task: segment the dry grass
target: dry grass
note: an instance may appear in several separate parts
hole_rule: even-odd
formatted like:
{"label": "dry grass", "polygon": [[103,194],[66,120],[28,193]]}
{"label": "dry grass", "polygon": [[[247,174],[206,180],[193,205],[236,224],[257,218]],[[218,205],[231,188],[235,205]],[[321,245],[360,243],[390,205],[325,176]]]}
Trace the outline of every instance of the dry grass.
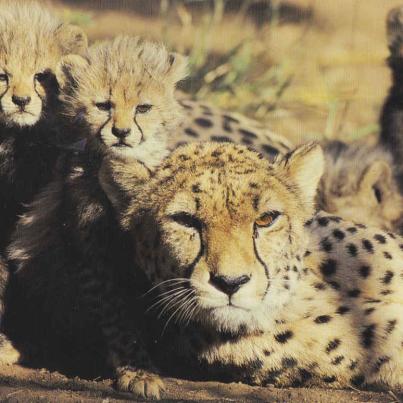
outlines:
{"label": "dry grass", "polygon": [[379,111],[390,82],[388,69],[385,63],[387,52],[385,33],[385,17],[389,9],[401,2],[392,0],[291,0],[305,7],[311,6],[315,17],[296,24],[280,24],[275,12],[271,20],[258,29],[253,23],[242,15],[225,15],[222,11],[223,0],[215,0],[215,9],[199,15],[191,14],[189,4],[167,8],[161,7],[159,15],[150,18],[128,11],[108,11],[104,9],[72,9],[64,5],[59,7],[65,18],[83,25],[92,40],[104,39],[120,33],[135,34],[164,41],[171,47],[190,56],[192,80],[186,83],[185,89],[194,96],[221,107],[241,112],[265,122],[272,128],[295,140],[310,138],[338,138],[348,140],[376,134]]}

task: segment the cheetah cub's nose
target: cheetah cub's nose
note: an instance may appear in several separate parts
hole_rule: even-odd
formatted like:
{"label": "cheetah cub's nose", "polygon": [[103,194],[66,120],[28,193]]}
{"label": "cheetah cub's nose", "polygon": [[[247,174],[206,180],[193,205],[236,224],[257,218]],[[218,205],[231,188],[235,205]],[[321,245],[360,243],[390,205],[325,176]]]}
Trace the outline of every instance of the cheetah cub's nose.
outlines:
{"label": "cheetah cub's nose", "polygon": [[30,96],[26,96],[22,97],[13,95],[12,97],[12,101],[13,103],[21,108],[25,107],[31,101],[31,97]]}
{"label": "cheetah cub's nose", "polygon": [[124,139],[128,137],[131,131],[131,129],[129,128],[125,128],[121,129],[114,126],[113,128],[112,126],[112,134],[119,139]]}
{"label": "cheetah cub's nose", "polygon": [[239,277],[233,277],[220,275],[210,274],[210,283],[216,288],[229,296],[231,296],[237,292],[242,286],[250,281],[250,276],[246,275],[243,275]]}

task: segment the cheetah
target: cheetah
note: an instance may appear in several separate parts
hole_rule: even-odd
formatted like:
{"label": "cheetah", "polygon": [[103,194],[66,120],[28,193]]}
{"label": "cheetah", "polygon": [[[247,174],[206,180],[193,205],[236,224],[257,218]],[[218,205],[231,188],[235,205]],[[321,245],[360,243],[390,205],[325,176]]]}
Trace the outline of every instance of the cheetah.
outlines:
{"label": "cheetah", "polygon": [[390,53],[388,59],[388,64],[391,70],[392,76],[392,84],[382,109],[380,119],[381,132],[380,136],[381,142],[392,154],[394,158],[394,162],[397,168],[397,174],[400,190],[403,191],[403,125],[402,121],[403,117],[402,96],[402,76],[403,54],[402,50],[403,40],[403,7],[401,6],[392,9],[388,14],[386,23],[387,33],[387,40]]}
{"label": "cheetah", "polygon": [[[145,41],[137,37],[122,36],[90,47],[86,57],[72,55],[62,58],[57,74],[61,87],[62,112],[67,118],[75,116],[72,130],[78,130],[86,140],[86,147],[83,152],[66,156],[59,162],[58,177],[36,198],[28,212],[19,220],[7,257],[15,269],[13,292],[16,297],[8,304],[18,311],[10,313],[11,318],[27,321],[27,316],[31,318],[27,326],[38,328],[37,322],[46,325],[48,335],[39,334],[40,343],[44,345],[44,354],[55,356],[61,348],[57,340],[67,339],[66,351],[77,343],[94,351],[90,335],[101,336],[100,348],[105,348],[108,361],[115,371],[119,390],[132,392],[143,397],[158,397],[163,385],[159,377],[152,372],[152,365],[136,332],[136,323],[132,323],[132,313],[120,302],[107,315],[98,308],[105,291],[117,297],[126,293],[118,288],[127,267],[131,266],[131,239],[121,229],[116,219],[116,215],[101,185],[100,163],[105,159],[135,166],[137,175],[146,182],[151,170],[167,155],[167,137],[180,117],[180,109],[174,97],[175,84],[186,76],[186,58],[180,55],[168,52],[163,45]],[[132,336],[125,340],[125,349],[117,348],[117,341],[123,342],[109,323],[117,318],[123,318],[121,330],[132,329]],[[109,278],[108,287],[104,289],[103,277]],[[49,347],[56,343],[55,352]],[[77,357],[71,352],[72,359],[76,361]],[[86,340],[82,340],[82,334],[87,334]],[[32,312],[24,312],[32,306]],[[140,276],[135,282],[141,282]]]}
{"label": "cheetah", "polygon": [[64,24],[48,10],[35,1],[9,0],[1,0],[0,5],[0,177],[0,229],[0,252],[4,250],[18,216],[22,213],[24,204],[30,202],[39,189],[49,182],[59,151],[57,146],[58,138],[57,133],[53,130],[58,90],[54,73],[61,56],[72,53],[82,53],[87,45],[86,36],[80,28]]}
{"label": "cheetah", "polygon": [[[140,186],[125,173],[132,202],[121,214],[123,226],[132,232],[134,266],[146,274],[152,286],[149,291],[152,329],[148,338],[152,341],[152,350],[159,364],[168,374],[193,378],[278,386],[364,387],[368,385],[390,388],[403,387],[403,326],[401,320],[403,308],[402,237],[350,222],[326,213],[315,214],[314,199],[325,164],[322,149],[316,144],[303,145],[284,157],[271,162],[243,146],[231,144],[197,143],[178,148],[157,169],[149,182]],[[121,166],[110,164],[108,169],[116,175]],[[104,300],[108,311],[113,302]]]}
{"label": "cheetah", "polygon": [[[403,216],[401,198],[395,174],[395,165],[389,152],[381,145],[368,145],[361,142],[347,144],[339,141],[323,141],[326,160],[325,174],[320,184],[317,205],[319,209],[338,215],[346,219],[352,219],[388,230],[401,231],[401,220]],[[184,117],[178,129],[170,136],[169,145],[171,149],[192,142],[206,141],[227,142],[245,145],[252,148],[271,160],[278,155],[284,155],[294,147],[285,137],[270,131],[261,124],[238,114],[227,112],[201,102],[185,99],[183,94],[179,94]],[[385,175],[385,180],[381,180],[381,174]]]}

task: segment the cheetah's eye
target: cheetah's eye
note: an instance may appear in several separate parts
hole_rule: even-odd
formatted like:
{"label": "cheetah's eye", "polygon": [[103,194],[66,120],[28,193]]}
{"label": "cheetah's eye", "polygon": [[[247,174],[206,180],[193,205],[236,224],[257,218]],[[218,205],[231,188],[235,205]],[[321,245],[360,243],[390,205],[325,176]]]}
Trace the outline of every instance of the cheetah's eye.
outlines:
{"label": "cheetah's eye", "polygon": [[152,105],[150,104],[141,104],[136,107],[136,113],[138,113],[143,114],[148,112],[152,109]]}
{"label": "cheetah's eye", "polygon": [[8,75],[4,73],[0,74],[0,81],[5,82],[9,81],[8,80]]}
{"label": "cheetah's eye", "polygon": [[178,224],[189,228],[193,228],[199,231],[201,230],[203,225],[201,221],[199,219],[192,215],[186,212],[179,212],[173,214],[169,216],[170,219]]}
{"label": "cheetah's eye", "polygon": [[99,110],[104,111],[110,111],[112,108],[112,103],[109,101],[104,101],[106,102],[101,102],[95,103],[95,105]]}
{"label": "cheetah's eye", "polygon": [[273,225],[278,219],[281,215],[281,213],[277,211],[270,211],[272,212],[267,212],[263,214],[255,221],[255,225],[258,227],[269,227]]}

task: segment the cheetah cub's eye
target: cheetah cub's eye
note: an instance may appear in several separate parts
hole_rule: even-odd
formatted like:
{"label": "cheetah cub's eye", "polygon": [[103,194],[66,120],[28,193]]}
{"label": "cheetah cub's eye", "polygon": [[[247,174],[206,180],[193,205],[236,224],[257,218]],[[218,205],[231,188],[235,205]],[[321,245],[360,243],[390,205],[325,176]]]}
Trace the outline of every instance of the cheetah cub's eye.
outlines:
{"label": "cheetah cub's eye", "polygon": [[201,231],[202,227],[202,223],[199,219],[192,215],[186,212],[180,212],[170,215],[169,217],[171,220],[182,226],[195,229],[199,231]]}
{"label": "cheetah cub's eye", "polygon": [[4,73],[1,73],[0,76],[0,81],[5,82],[9,81],[8,80],[8,75]]}
{"label": "cheetah cub's eye", "polygon": [[270,211],[272,212],[267,212],[263,214],[255,221],[255,225],[258,227],[268,227],[272,226],[275,222],[277,222],[281,215],[281,213],[277,211]]}
{"label": "cheetah cub's eye", "polygon": [[112,103],[109,101],[104,101],[106,102],[101,102],[95,103],[95,105],[99,110],[104,111],[110,111],[112,108]]}
{"label": "cheetah cub's eye", "polygon": [[152,109],[152,105],[150,104],[141,104],[136,107],[136,113],[143,114],[147,113],[148,112]]}

